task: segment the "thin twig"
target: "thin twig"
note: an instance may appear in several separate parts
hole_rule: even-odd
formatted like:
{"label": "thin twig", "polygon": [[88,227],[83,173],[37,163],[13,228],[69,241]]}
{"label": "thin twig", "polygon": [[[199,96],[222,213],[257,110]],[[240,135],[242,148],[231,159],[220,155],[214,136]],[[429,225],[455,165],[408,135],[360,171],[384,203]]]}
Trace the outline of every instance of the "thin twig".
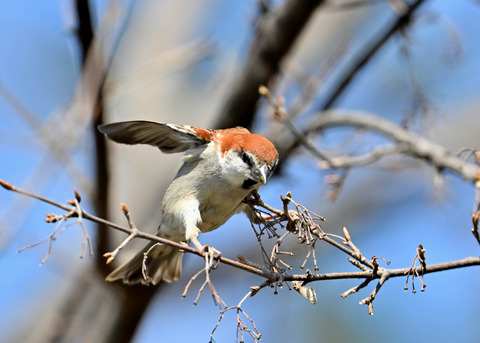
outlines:
{"label": "thin twig", "polygon": [[367,277],[361,284],[350,289],[341,294],[340,296],[343,298],[347,297],[347,296],[357,292],[368,285],[373,279]]}
{"label": "thin twig", "polygon": [[[47,252],[45,256],[41,261],[40,264],[44,264],[50,255],[51,254],[53,242],[63,230],[63,229],[58,230],[64,222],[65,219],[62,216],[58,221],[58,222],[54,230],[45,238],[39,241],[32,244],[27,245],[21,248],[16,252],[20,252],[19,253],[23,251],[37,246],[42,244],[47,241],[49,241],[49,244]],[[65,228],[66,226],[62,227]]]}
{"label": "thin twig", "polygon": [[[256,326],[254,320],[250,318],[242,308],[241,308],[246,299],[253,296],[252,292],[248,292],[236,306],[227,307],[220,312],[220,316],[218,321],[216,325],[212,331],[210,338],[210,342],[213,342],[213,336],[216,330],[220,324],[224,316],[227,312],[232,310],[236,310],[237,326],[237,342],[239,342],[238,337],[240,334],[240,342],[243,342],[243,332],[249,333],[256,343],[261,339],[261,335]],[[254,330],[248,328],[248,327],[240,317],[241,313],[251,324]]]}
{"label": "thin twig", "polygon": [[[416,250],[416,255],[409,270],[405,273],[407,276],[405,285],[404,290],[408,290],[408,284],[409,276],[412,275],[412,293],[416,293],[415,284],[414,282],[415,276],[419,279],[422,285],[421,291],[423,292],[426,286],[424,282],[424,274],[427,267],[426,262],[425,254],[426,250],[423,247],[421,243]],[[420,271],[416,266],[417,259],[420,263]]]}
{"label": "thin twig", "polygon": [[107,258],[106,264],[113,262],[120,250],[121,250],[132,240],[137,237],[138,230],[134,224],[129,211],[128,207],[124,204],[122,202],[121,207],[122,211],[127,219],[129,226],[132,231],[133,232],[129,235],[128,235],[126,239],[120,243],[114,251],[105,253],[103,256]]}
{"label": "thin twig", "polygon": [[77,191],[75,190],[76,197],[75,197],[74,201],[77,211],[78,217],[76,222],[82,229],[84,235],[84,239],[82,245],[82,252],[80,256],[80,259],[84,257],[87,246],[88,246],[89,250],[89,255],[92,256],[93,254],[93,250],[90,238],[82,220],[82,213],[80,205],[80,196],[79,196]]}
{"label": "thin twig", "polygon": [[[53,243],[67,227],[71,226],[71,224],[64,225],[68,218],[74,217],[78,217],[75,223],[79,225],[82,229],[84,236],[80,258],[84,257],[87,245],[89,249],[89,256],[93,255],[93,251],[90,238],[86,229],[83,224],[80,205],[81,198],[76,189],[75,192],[75,199],[67,201],[69,205],[74,205],[67,211],[66,207],[64,209],[68,212],[63,215],[47,214],[46,222],[51,223],[57,222],[55,229],[45,238],[35,243],[25,246],[17,251],[20,252],[40,245],[49,240],[49,244],[47,253],[40,263],[44,264],[50,255],[53,247]],[[34,197],[42,201],[49,200],[29,192],[20,190],[9,183],[2,180],[0,180],[0,185],[8,190],[15,191],[21,194]],[[52,202],[48,201],[46,202],[50,203]]]}
{"label": "thin twig", "polygon": [[293,122],[286,113],[286,111],[284,107],[282,98],[275,100],[272,96],[268,88],[263,85],[259,87],[259,93],[266,98],[268,102],[274,111],[274,118],[281,122],[285,124],[299,142],[317,158],[323,161],[330,162],[330,158],[324,153],[316,148],[314,144],[310,141],[303,135],[301,131],[297,129]]}
{"label": "thin twig", "polygon": [[368,307],[368,313],[373,316],[373,301],[378,293],[378,292],[383,285],[388,279],[389,278],[388,274],[383,274],[380,278],[380,279],[375,288],[370,295],[366,298],[360,301],[361,306],[362,305],[367,305]]}

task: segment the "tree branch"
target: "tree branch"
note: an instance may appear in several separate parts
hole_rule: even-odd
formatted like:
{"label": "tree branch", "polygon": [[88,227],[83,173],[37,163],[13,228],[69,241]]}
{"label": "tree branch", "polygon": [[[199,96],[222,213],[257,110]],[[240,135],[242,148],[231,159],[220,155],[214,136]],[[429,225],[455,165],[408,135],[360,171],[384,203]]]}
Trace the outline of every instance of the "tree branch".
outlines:
{"label": "tree branch", "polygon": [[[266,268],[257,267],[250,263],[237,261],[221,256],[214,256],[214,259],[222,263],[265,278],[271,282],[282,281],[303,281],[304,283],[323,280],[346,279],[378,279],[384,277],[389,278],[405,276],[412,268],[391,269],[379,268],[373,274],[371,270],[358,272],[346,272],[319,274],[305,273],[307,274],[296,274],[290,275],[283,272],[271,272]],[[174,247],[186,253],[191,253],[203,257],[205,256],[205,252],[180,243],[134,229],[116,224],[88,213],[71,201],[74,205],[65,205],[30,192],[20,189],[5,181],[0,180],[0,185],[6,189],[12,191],[25,195],[50,204],[71,213],[70,217],[80,217],[110,227],[136,237],[156,242]],[[414,271],[426,274],[448,270],[480,265],[480,257],[469,257],[464,259],[413,268]],[[336,246],[356,259],[360,261],[359,252],[355,253],[346,252],[344,247],[335,242]],[[365,263],[368,267],[372,267],[372,263]],[[347,246],[350,239],[347,233]],[[331,239],[327,237],[326,241],[330,243]],[[325,240],[325,236],[320,239]]]}
{"label": "tree branch", "polygon": [[258,87],[263,84],[268,84],[272,77],[278,72],[281,62],[289,52],[318,6],[325,0],[303,0],[300,5],[297,0],[286,0],[281,6],[268,12],[261,18],[255,40],[252,42],[246,63],[233,86],[232,91],[223,108],[220,117],[215,126],[219,128],[225,128],[237,126],[250,127],[256,111],[256,105],[259,98]]}
{"label": "tree branch", "polygon": [[[321,113],[334,107],[339,98],[359,73],[381,49],[395,34],[404,29],[410,24],[412,17],[415,13],[426,0],[418,0],[411,3],[405,2],[405,6],[398,7],[396,11],[397,15],[383,32],[378,34],[371,42],[365,44],[366,48],[362,49],[357,55],[353,57],[353,62],[336,78],[335,85],[331,88],[330,93],[325,98],[324,104],[320,106],[318,110]],[[280,170],[282,166],[282,161],[286,161],[292,152],[303,142],[298,137],[285,141],[279,142],[274,142],[278,149],[280,157],[280,163],[276,170]]]}
{"label": "tree branch", "polygon": [[398,7],[396,11],[398,16],[390,23],[388,28],[383,33],[376,36],[370,44],[366,43],[367,47],[360,52],[354,59],[349,68],[343,71],[342,75],[336,79],[336,85],[332,88],[331,93],[324,104],[319,110],[322,111],[332,108],[344,91],[356,76],[369,61],[375,56],[394,34],[406,28],[410,24],[412,16],[425,1],[423,0],[417,0],[412,3],[404,2],[405,6]]}
{"label": "tree branch", "polygon": [[[360,156],[346,158],[344,157],[336,159],[329,157],[325,163],[327,167],[340,168],[346,168],[363,163],[367,163],[372,162],[385,155],[391,153],[401,153],[422,159],[433,166],[439,171],[448,170],[458,174],[464,179],[468,181],[476,181],[480,180],[480,170],[477,165],[464,160],[458,157],[440,145],[423,138],[388,120],[380,117],[363,112],[353,111],[328,110],[320,113],[313,118],[305,125],[305,129],[300,132],[305,137],[306,137],[323,130],[334,127],[340,127],[349,126],[371,130],[379,132],[396,142],[397,146],[390,148],[385,148],[381,150],[374,150],[368,154]],[[291,151],[298,142],[297,138],[289,141],[285,139],[283,143],[276,145],[281,155],[289,154],[286,151]]]}
{"label": "tree branch", "polygon": [[[123,32],[122,27],[127,23],[120,19],[125,10],[124,6],[115,2],[110,2],[104,15],[98,31],[94,33],[90,8],[88,0],[75,0],[78,19],[78,26],[77,34],[80,45],[83,65],[79,91],[72,103],[78,102],[77,106],[85,106],[86,102],[90,105],[87,110],[81,111],[82,115],[91,112],[93,120],[90,122],[96,148],[95,161],[96,195],[92,200],[99,217],[107,218],[109,205],[109,187],[108,176],[109,172],[108,159],[108,151],[105,137],[97,130],[97,126],[103,123],[104,119],[103,86],[119,37]],[[158,288],[143,289],[142,292],[137,292],[134,288],[119,284],[107,284],[110,288],[120,291],[120,308],[115,315],[112,326],[108,328],[107,340],[120,343],[130,341],[147,307]],[[106,223],[96,222],[101,225],[97,228],[95,263],[93,267],[97,273],[103,277],[112,270],[112,266],[104,263],[103,253],[110,249],[111,239],[110,231],[103,226]]]}
{"label": "tree branch", "polygon": [[418,158],[423,159],[440,171],[447,169],[452,171],[458,174],[468,181],[475,181],[480,180],[480,170],[476,165],[459,158],[440,145],[432,142],[411,132],[400,126],[386,119],[366,113],[360,112],[347,112],[332,110],[321,113],[312,119],[302,133],[307,136],[313,132],[317,132],[330,127],[347,126],[352,126],[377,131],[384,134],[389,138],[393,139],[403,149],[405,154],[411,155]]}

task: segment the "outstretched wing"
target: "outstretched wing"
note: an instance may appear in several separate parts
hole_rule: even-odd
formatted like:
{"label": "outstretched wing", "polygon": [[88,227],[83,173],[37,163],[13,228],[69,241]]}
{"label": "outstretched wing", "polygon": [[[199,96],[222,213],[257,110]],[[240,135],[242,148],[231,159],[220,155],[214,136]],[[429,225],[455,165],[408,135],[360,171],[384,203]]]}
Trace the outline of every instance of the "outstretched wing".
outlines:
{"label": "outstretched wing", "polygon": [[203,145],[209,141],[208,136],[204,134],[199,136],[197,130],[208,131],[204,129],[201,129],[186,125],[179,125],[146,121],[127,121],[101,125],[97,128],[110,139],[118,143],[131,144],[146,144],[154,146],[166,153],[175,153],[182,152]]}

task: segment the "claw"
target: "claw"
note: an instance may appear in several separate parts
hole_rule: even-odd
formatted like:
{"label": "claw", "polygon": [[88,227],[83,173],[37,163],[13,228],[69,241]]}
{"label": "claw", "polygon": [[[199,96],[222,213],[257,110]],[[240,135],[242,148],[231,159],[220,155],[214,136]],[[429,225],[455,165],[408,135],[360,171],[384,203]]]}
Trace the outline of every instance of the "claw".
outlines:
{"label": "claw", "polygon": [[[208,270],[216,269],[218,266],[220,262],[221,252],[213,247],[206,245],[202,249],[205,253],[204,257],[207,265]],[[216,263],[214,264],[215,259]]]}
{"label": "claw", "polygon": [[[205,253],[204,257],[207,265],[207,267],[209,270],[217,268],[220,262],[221,252],[215,248],[207,245],[203,245],[196,239],[191,241],[196,247],[198,249],[204,252]],[[215,259],[217,260],[215,265],[214,266],[213,262]]]}

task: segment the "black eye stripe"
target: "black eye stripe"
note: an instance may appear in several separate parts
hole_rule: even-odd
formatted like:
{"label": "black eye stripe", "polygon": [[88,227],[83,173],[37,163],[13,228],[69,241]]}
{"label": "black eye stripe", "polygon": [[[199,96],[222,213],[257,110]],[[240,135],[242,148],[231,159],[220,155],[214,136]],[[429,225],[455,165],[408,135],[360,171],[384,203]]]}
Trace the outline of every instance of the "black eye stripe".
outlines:
{"label": "black eye stripe", "polygon": [[253,167],[254,165],[254,164],[251,158],[248,153],[247,154],[244,150],[242,153],[241,151],[241,157],[244,162],[250,167]]}

